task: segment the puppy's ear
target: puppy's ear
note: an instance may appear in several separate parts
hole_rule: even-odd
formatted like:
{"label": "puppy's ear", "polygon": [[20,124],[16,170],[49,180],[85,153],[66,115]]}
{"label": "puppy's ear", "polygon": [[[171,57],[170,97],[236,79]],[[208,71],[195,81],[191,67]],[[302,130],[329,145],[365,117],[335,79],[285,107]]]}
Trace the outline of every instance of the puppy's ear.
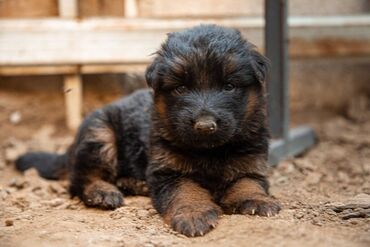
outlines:
{"label": "puppy's ear", "polygon": [[252,62],[251,60],[252,67],[255,73],[256,77],[261,84],[265,83],[270,67],[270,62],[267,57],[264,56],[257,51],[252,49],[251,54]]}
{"label": "puppy's ear", "polygon": [[148,86],[154,89],[158,83],[158,70],[160,62],[159,61],[158,57],[156,57],[153,61],[147,68],[145,74],[146,81]]}

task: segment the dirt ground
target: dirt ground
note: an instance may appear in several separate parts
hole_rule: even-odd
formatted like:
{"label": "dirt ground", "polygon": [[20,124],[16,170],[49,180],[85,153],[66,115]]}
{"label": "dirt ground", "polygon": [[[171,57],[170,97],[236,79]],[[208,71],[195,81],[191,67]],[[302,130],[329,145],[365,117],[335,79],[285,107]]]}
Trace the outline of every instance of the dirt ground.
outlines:
{"label": "dirt ground", "polygon": [[[72,140],[72,133],[64,127],[63,96],[58,94],[32,94],[10,90],[0,90],[0,246],[168,246],[370,246],[370,106],[368,100],[359,99],[344,110],[342,115],[336,115],[319,112],[310,115],[293,113],[294,122],[310,122],[315,129],[319,140],[316,146],[302,156],[279,163],[279,167],[271,169],[271,191],[282,203],[283,209],[278,216],[269,218],[237,215],[222,216],[216,229],[203,237],[190,238],[177,234],[164,224],[161,218],[152,207],[149,199],[144,197],[126,197],[126,206],[112,211],[105,211],[87,208],[76,199],[70,199],[66,189],[67,181],[48,181],[40,178],[34,170],[27,171],[24,176],[13,169],[13,162],[17,155],[28,150],[41,150],[62,152]],[[114,99],[117,95],[106,98],[97,97],[91,95],[86,97],[85,111]]]}

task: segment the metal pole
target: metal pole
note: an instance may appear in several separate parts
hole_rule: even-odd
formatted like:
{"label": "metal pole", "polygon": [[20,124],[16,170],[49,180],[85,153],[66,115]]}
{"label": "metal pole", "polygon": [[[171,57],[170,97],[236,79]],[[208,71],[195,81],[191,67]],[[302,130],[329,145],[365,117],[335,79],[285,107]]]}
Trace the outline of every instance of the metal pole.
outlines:
{"label": "metal pole", "polygon": [[288,39],[287,16],[288,3],[287,0],[265,0],[265,18],[266,22],[265,31],[265,40],[266,56],[271,60],[271,67],[270,76],[267,81],[268,103],[269,101],[268,107],[269,121],[271,132],[273,138],[282,138],[287,141],[289,129],[289,99],[288,62]]}
{"label": "metal pole", "polygon": [[288,49],[288,25],[287,21],[288,13],[288,0],[265,0],[265,40],[266,56],[271,60],[271,69],[269,78],[267,80],[268,104],[269,123],[272,136],[274,138],[270,144],[269,153],[269,161],[272,165],[276,165],[279,161],[289,157],[297,155],[305,151],[315,143],[315,134],[311,128],[303,126],[290,130],[289,127],[289,89],[288,68],[289,64]]}

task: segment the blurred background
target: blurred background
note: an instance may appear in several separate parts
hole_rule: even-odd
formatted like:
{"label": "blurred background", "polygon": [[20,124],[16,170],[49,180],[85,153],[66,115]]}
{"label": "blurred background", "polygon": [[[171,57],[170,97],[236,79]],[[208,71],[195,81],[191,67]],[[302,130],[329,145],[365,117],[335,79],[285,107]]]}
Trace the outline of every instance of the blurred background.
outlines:
{"label": "blurred background", "polygon": [[251,243],[260,246],[370,246],[369,222],[370,194],[370,0],[288,0],[289,26],[289,87],[291,127],[307,123],[313,127],[318,138],[316,145],[302,155],[282,161],[270,173],[271,191],[282,203],[283,209],[279,216],[271,218],[240,216],[223,216],[218,227],[203,238],[189,239],[175,234],[165,225],[147,198],[126,198],[126,206],[111,212],[87,209],[76,200],[70,200],[67,183],[60,181],[46,181],[38,177],[36,171],[28,170],[25,177],[13,169],[14,160],[25,151],[41,151],[64,152],[72,142],[74,134],[82,118],[94,110],[146,85],[143,74],[154,53],[166,38],[166,34],[202,23],[211,23],[237,28],[264,53],[264,0],[192,0],[186,1],[164,0],[0,0],[0,241],[2,246],[172,246],[239,246]]}
{"label": "blurred background", "polygon": [[[56,124],[61,128],[75,129],[81,120],[80,115],[85,114],[137,88],[144,87],[143,73],[147,64],[151,61],[151,55],[166,37],[166,33],[179,30],[201,23],[214,23],[237,28],[263,52],[264,0],[204,0],[181,2],[168,0],[0,0],[0,105],[2,113],[0,119],[4,123],[18,123],[32,129],[38,127],[40,123],[45,122]],[[339,0],[289,0],[290,93],[293,124],[310,121],[309,115],[313,112],[321,117],[329,117],[333,114],[350,115],[347,108],[354,104],[364,105],[370,89],[370,2],[366,0],[343,1]]]}

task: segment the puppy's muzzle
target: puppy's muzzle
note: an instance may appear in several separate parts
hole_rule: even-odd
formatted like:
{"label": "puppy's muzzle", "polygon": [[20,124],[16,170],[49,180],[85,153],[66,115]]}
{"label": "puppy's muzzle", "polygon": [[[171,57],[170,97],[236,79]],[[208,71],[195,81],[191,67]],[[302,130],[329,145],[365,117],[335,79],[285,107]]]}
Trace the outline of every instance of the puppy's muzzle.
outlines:
{"label": "puppy's muzzle", "polygon": [[199,118],[195,121],[194,128],[195,131],[200,134],[203,134],[207,135],[215,133],[217,131],[217,127],[216,120],[214,117],[210,116],[205,116]]}

